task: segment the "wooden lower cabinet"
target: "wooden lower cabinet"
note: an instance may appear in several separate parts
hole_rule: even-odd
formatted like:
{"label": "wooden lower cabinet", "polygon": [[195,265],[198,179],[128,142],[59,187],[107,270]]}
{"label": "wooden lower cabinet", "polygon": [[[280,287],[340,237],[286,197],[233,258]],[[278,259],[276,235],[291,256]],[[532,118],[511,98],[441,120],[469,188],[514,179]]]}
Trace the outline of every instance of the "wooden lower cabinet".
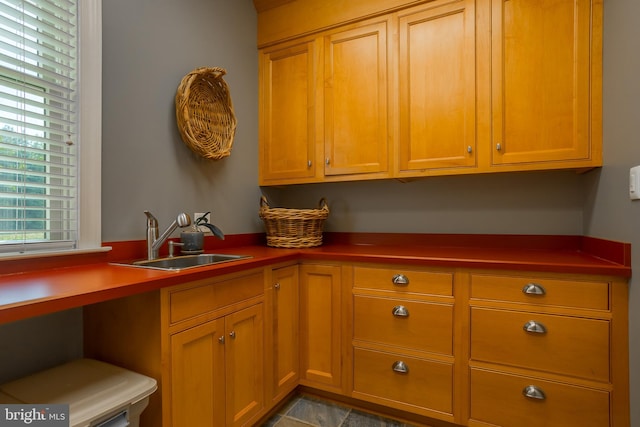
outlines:
{"label": "wooden lower cabinet", "polygon": [[171,410],[173,427],[210,426],[243,426],[264,407],[263,375],[263,303],[248,308],[171,335]]}
{"label": "wooden lower cabinet", "polygon": [[273,268],[265,290],[267,301],[266,332],[266,350],[265,359],[267,363],[267,399],[273,404],[277,404],[298,386],[300,374],[299,343],[299,283],[298,264]]}
{"label": "wooden lower cabinet", "polygon": [[100,359],[154,377],[158,382],[158,390],[151,395],[149,406],[141,415],[140,427],[175,427],[252,426],[268,411],[265,400],[264,293],[265,282],[263,269],[256,269],[187,283],[85,307],[84,312],[84,344],[85,356]]}
{"label": "wooden lower cabinet", "polygon": [[344,393],[345,385],[344,375],[348,373],[342,368],[347,359],[344,354],[346,347],[343,342],[347,320],[343,314],[344,304],[342,295],[341,274],[341,267],[337,265],[304,264],[300,266],[300,382],[303,385],[331,392]]}
{"label": "wooden lower cabinet", "polygon": [[629,427],[627,287],[625,283],[615,278],[545,273],[472,272],[469,276],[469,306],[468,311],[470,339],[469,366],[469,426],[488,426],[517,427],[525,425],[543,425],[549,427],[582,426],[605,427]]}
{"label": "wooden lower cabinet", "polygon": [[547,427],[629,427],[628,320],[628,291],[625,279],[606,276],[495,270],[476,270],[369,263],[325,262],[302,260],[210,278],[84,307],[84,354],[157,378],[159,386],[141,417],[141,427],[258,426],[297,386],[380,413],[387,413],[416,425],[488,427],[515,427],[539,425]]}
{"label": "wooden lower cabinet", "polygon": [[397,409],[450,422],[455,422],[454,405],[455,382],[454,317],[453,272],[444,270],[413,268],[389,265],[355,265],[348,267],[353,274],[351,299],[353,319],[352,343],[353,347],[353,397]]}

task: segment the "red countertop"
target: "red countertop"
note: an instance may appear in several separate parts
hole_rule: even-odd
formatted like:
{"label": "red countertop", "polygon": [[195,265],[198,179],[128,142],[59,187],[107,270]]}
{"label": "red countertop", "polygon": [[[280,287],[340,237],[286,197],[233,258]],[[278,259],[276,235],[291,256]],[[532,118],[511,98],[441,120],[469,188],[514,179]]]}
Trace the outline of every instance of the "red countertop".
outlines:
{"label": "red countertop", "polygon": [[324,244],[318,248],[300,249],[268,248],[264,242],[264,235],[258,234],[228,236],[223,242],[210,238],[206,239],[205,252],[249,255],[253,258],[173,272],[126,266],[114,264],[144,258],[145,241],[115,242],[104,244],[113,247],[111,251],[92,255],[52,257],[41,260],[0,261],[0,324],[8,322],[131,295],[181,283],[282,262],[306,259],[357,262],[377,262],[458,268],[499,269],[613,276],[627,278],[631,276],[630,244],[580,236],[473,235],[369,233],[325,233]]}

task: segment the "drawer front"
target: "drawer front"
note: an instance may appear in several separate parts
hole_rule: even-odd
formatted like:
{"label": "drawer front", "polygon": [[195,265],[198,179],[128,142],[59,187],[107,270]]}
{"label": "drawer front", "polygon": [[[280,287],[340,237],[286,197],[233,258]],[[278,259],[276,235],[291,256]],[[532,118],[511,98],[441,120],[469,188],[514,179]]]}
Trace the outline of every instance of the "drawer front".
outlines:
{"label": "drawer front", "polygon": [[370,297],[357,295],[354,298],[354,339],[374,342],[417,350],[451,355],[453,346],[453,305],[403,300],[399,299]]}
{"label": "drawer front", "polygon": [[485,275],[471,275],[471,298],[520,303],[601,310],[609,310],[609,284],[604,282],[574,281],[525,277]]}
{"label": "drawer front", "polygon": [[447,363],[427,360],[362,349],[354,348],[354,391],[363,394],[418,407],[448,413],[452,413],[453,373],[453,365]]}
{"label": "drawer front", "polygon": [[170,323],[172,324],[189,319],[244,300],[262,295],[264,291],[264,283],[262,271],[250,275],[218,281],[205,280],[201,284],[185,288],[181,287],[169,291],[169,303]]}
{"label": "drawer front", "polygon": [[453,274],[449,273],[431,272],[419,270],[413,270],[402,267],[396,268],[386,268],[364,267],[356,266],[354,269],[354,288],[370,289],[375,290],[392,291],[400,293],[415,293],[436,295],[443,296],[453,296]]}
{"label": "drawer front", "polygon": [[578,426],[583,427],[602,427],[609,426],[609,392],[536,379],[477,369],[471,369],[471,401],[470,416],[472,420],[480,421],[503,427],[541,426],[554,427]]}
{"label": "drawer front", "polygon": [[481,308],[473,307],[471,311],[471,359],[527,368],[607,382],[609,381],[609,321],[600,320]]}

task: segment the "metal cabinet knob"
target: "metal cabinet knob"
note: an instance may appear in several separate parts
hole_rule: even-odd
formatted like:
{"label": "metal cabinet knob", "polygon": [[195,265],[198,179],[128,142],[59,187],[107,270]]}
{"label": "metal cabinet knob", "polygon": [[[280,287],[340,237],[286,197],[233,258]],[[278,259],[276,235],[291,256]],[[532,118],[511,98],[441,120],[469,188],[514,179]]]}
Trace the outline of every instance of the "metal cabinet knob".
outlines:
{"label": "metal cabinet knob", "polygon": [[307,165],[308,168],[311,168],[312,164],[312,161],[310,160],[308,160]]}
{"label": "metal cabinet knob", "polygon": [[220,344],[224,344],[225,342],[225,338],[224,336],[220,336],[218,339],[218,340]]}
{"label": "metal cabinet knob", "polygon": [[522,292],[527,295],[543,295],[547,294],[545,289],[542,285],[535,283],[528,283],[523,287]]}
{"label": "metal cabinet knob", "polygon": [[534,385],[529,385],[523,389],[522,394],[526,397],[532,399],[541,400],[545,400],[546,396],[543,390],[538,387]]}
{"label": "metal cabinet knob", "polygon": [[470,153],[474,152],[473,151],[472,147],[470,146],[467,147],[467,152]]}
{"label": "metal cabinet knob", "polygon": [[402,306],[403,305],[400,305],[393,307],[392,312],[393,316],[398,317],[409,317],[409,312],[406,307]]}
{"label": "metal cabinet knob", "polygon": [[405,286],[409,284],[409,280],[408,277],[403,274],[395,274],[392,279],[392,283],[397,286]]}
{"label": "metal cabinet knob", "polygon": [[326,165],[330,165],[330,158],[327,157],[325,160]]}
{"label": "metal cabinet knob", "polygon": [[541,323],[531,320],[530,320],[523,325],[523,330],[530,333],[545,334],[547,331],[546,327]]}
{"label": "metal cabinet knob", "polygon": [[393,363],[392,367],[393,371],[402,374],[407,374],[409,371],[408,365],[406,365],[406,363],[402,361],[397,361]]}
{"label": "metal cabinet knob", "polygon": [[279,284],[281,283],[275,283],[274,285],[274,289],[279,290],[280,290],[281,285]]}
{"label": "metal cabinet knob", "polygon": [[229,334],[229,336],[233,339],[237,338],[236,337],[236,335],[235,331],[231,331]]}
{"label": "metal cabinet knob", "polygon": [[501,143],[497,143],[496,145],[496,149],[497,151],[501,151],[502,147],[501,148]]}

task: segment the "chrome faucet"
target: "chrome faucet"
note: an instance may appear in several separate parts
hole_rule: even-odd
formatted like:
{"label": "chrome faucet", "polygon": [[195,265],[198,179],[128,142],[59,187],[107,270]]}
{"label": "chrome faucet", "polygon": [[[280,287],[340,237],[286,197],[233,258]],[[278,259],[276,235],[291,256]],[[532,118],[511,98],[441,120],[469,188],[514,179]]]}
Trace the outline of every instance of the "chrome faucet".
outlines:
{"label": "chrome faucet", "polygon": [[185,213],[180,213],[177,217],[163,233],[159,237],[158,223],[157,219],[148,211],[144,211],[147,217],[147,234],[146,238],[147,244],[147,254],[148,260],[158,259],[159,253],[159,249],[177,227],[186,227],[191,225],[191,219],[189,215]]}

